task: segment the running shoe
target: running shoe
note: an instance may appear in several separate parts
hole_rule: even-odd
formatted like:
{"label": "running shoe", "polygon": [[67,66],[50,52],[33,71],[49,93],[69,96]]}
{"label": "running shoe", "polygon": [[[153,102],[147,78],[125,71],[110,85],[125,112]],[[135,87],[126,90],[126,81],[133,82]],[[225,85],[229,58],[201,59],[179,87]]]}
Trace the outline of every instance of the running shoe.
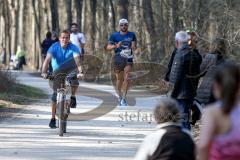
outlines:
{"label": "running shoe", "polygon": [[120,103],[120,106],[127,106],[128,105],[126,100],[124,99],[122,99]]}
{"label": "running shoe", "polygon": [[56,120],[57,119],[53,118],[50,120],[49,127],[53,129],[56,128],[57,128],[56,125]]}
{"label": "running shoe", "polygon": [[70,102],[70,107],[72,108],[76,108],[76,97],[72,96],[71,95]]}

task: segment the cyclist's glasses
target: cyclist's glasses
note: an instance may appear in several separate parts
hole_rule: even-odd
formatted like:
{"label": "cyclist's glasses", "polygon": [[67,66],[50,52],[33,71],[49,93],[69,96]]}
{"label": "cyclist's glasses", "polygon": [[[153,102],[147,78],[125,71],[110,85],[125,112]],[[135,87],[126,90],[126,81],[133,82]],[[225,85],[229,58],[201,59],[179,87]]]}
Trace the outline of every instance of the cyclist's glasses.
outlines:
{"label": "cyclist's glasses", "polygon": [[128,26],[128,24],[120,24],[121,27],[126,26]]}

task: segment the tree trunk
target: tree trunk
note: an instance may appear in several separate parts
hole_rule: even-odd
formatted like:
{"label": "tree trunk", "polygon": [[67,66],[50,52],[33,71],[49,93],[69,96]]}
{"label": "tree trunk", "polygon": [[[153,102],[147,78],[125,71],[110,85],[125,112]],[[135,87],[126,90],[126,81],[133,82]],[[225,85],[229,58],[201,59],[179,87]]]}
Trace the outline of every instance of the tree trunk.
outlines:
{"label": "tree trunk", "polygon": [[89,55],[90,54],[94,54],[95,50],[95,40],[96,24],[96,0],[92,0],[90,1],[86,0],[85,3],[86,1],[86,18],[87,16],[85,23],[86,21],[86,37],[88,37],[87,47]]}
{"label": "tree trunk", "polygon": [[51,15],[52,26],[52,30],[58,33],[60,31],[59,27],[59,23],[58,10],[58,4],[57,0],[50,0]]}
{"label": "tree trunk", "polygon": [[[10,12],[7,1],[3,1],[3,16],[5,24],[4,26],[5,34],[4,32],[5,37],[4,35],[5,39],[3,40],[5,40],[4,44],[6,45],[4,45],[6,48],[6,52],[8,53],[7,56],[7,64],[9,64],[11,57],[11,42],[10,27]],[[13,54],[15,54],[14,52]]]}
{"label": "tree trunk", "polygon": [[70,30],[70,26],[72,22],[72,0],[66,0],[66,5],[67,19],[67,24],[69,25],[67,25]]}
{"label": "tree trunk", "polygon": [[172,13],[173,27],[173,32],[175,33],[179,31],[183,28],[180,24],[179,15],[179,10],[178,3],[179,5],[179,0],[172,0]]}
{"label": "tree trunk", "polygon": [[24,41],[25,33],[24,26],[25,18],[26,18],[24,13],[25,9],[26,0],[20,0],[19,9],[19,23],[18,36],[18,40],[19,44],[22,48],[26,48],[26,44],[24,43],[27,41]]}
{"label": "tree trunk", "polygon": [[40,39],[41,35],[41,31],[40,27],[41,29],[40,22],[40,11],[36,9],[39,9],[40,7],[39,3],[41,2],[39,1],[32,0],[32,4],[34,17],[35,26],[36,36],[36,41],[35,56],[34,55],[35,59],[35,68],[38,69],[39,69],[42,63],[40,47],[41,41]]}
{"label": "tree trunk", "polygon": [[149,52],[148,56],[149,58],[152,62],[155,61],[156,61],[156,53],[154,53],[154,49],[155,47],[153,43],[152,38],[156,37],[155,36],[155,31],[153,27],[154,25],[154,21],[152,13],[152,7],[148,0],[144,0],[142,1],[143,3],[144,8],[143,12],[144,20],[147,32],[147,42],[148,54]]}
{"label": "tree trunk", "polygon": [[19,1],[17,0],[8,0],[8,5],[10,6],[11,16],[11,28],[10,26],[11,32],[11,53],[16,53],[17,45],[17,40],[18,34],[17,36],[18,30],[18,17],[19,5]]}
{"label": "tree trunk", "polygon": [[81,33],[82,30],[82,12],[83,4],[83,0],[75,0],[77,15],[77,20],[78,28]]}
{"label": "tree trunk", "polygon": [[110,1],[111,13],[112,24],[111,22],[112,26],[111,24],[112,27],[112,30],[115,30],[115,26],[116,22],[115,18],[116,14],[115,16],[115,10],[113,5],[113,1],[112,0],[108,0]]}
{"label": "tree trunk", "polygon": [[128,19],[128,0],[118,0],[118,15],[119,15],[118,19],[120,19],[124,18]]}
{"label": "tree trunk", "polygon": [[159,53],[160,55],[159,54],[160,59],[163,59],[166,54],[165,51],[165,42],[164,38],[166,37],[165,34],[164,22],[164,18],[162,17],[164,17],[163,8],[163,0],[159,0],[158,4],[159,3],[160,14],[159,19],[159,28],[160,28],[159,33],[160,41],[159,39],[160,43]]}
{"label": "tree trunk", "polygon": [[45,27],[43,28],[46,28],[47,31],[50,31],[50,27],[49,23],[50,19],[49,21],[48,11],[49,7],[48,6],[47,0],[41,0],[41,4],[43,5],[43,11],[42,9],[44,21],[45,22],[41,25]]}

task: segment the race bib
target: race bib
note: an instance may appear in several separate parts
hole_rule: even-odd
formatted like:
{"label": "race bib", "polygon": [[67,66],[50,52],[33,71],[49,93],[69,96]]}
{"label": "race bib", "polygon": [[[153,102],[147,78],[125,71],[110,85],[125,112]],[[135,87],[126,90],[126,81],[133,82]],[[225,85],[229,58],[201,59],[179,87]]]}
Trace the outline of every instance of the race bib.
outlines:
{"label": "race bib", "polygon": [[120,54],[122,57],[126,58],[130,59],[128,58],[133,58],[132,51],[131,49],[125,49],[121,51]]}

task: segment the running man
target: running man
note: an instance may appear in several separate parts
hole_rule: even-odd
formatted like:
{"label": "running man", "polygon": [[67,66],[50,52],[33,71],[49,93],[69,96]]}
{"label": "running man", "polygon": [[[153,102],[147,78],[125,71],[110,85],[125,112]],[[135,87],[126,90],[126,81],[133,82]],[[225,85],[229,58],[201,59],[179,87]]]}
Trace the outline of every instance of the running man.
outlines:
{"label": "running man", "polygon": [[116,88],[118,92],[119,100],[119,105],[122,106],[127,106],[126,96],[129,85],[128,79],[132,68],[133,62],[133,52],[136,48],[136,44],[137,42],[136,38],[135,33],[131,32],[128,31],[128,20],[126,19],[120,19],[119,23],[120,31],[114,33],[110,36],[107,47],[107,50],[113,50],[113,48],[115,52],[114,59],[114,69],[117,81],[116,82]]}
{"label": "running man", "polygon": [[[47,79],[47,75],[48,65],[50,61],[53,69],[53,73],[54,75],[61,74],[66,74],[71,73],[68,75],[69,79],[73,79],[70,77],[73,77],[77,75],[77,78],[81,78],[83,75],[82,67],[80,57],[81,54],[77,46],[76,46],[70,42],[70,34],[67,30],[63,30],[60,34],[60,41],[53,44],[49,49],[47,53],[47,55],[44,61],[42,71],[42,77]],[[53,82],[52,107],[52,117],[50,121],[49,126],[51,128],[56,128],[56,122],[55,115],[56,117],[57,93],[57,89],[61,87],[59,81],[55,80]],[[78,80],[71,80],[70,85],[71,83],[71,97],[72,97],[75,97],[75,94],[77,90],[79,84]],[[70,105],[72,102],[72,98],[71,99]],[[77,67],[77,72],[76,70]]]}

